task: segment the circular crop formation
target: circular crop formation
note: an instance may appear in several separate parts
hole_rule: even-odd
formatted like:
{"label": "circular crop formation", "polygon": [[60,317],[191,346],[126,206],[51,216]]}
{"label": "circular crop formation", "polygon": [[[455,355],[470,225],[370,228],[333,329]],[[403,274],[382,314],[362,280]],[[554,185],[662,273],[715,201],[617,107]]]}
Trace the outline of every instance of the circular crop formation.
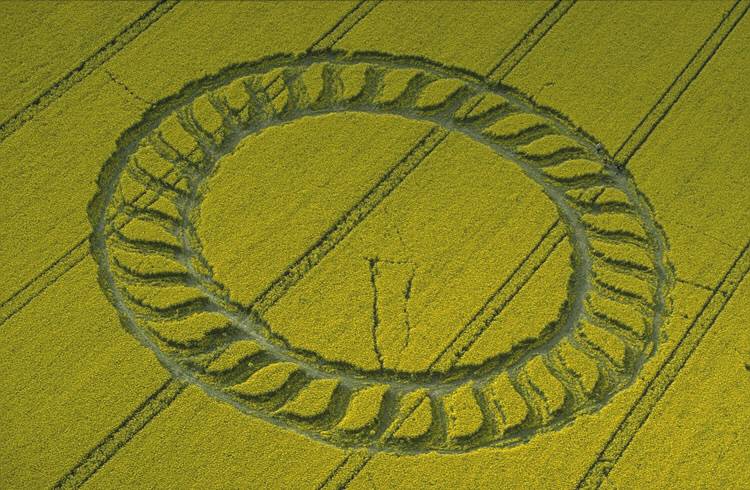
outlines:
{"label": "circular crop formation", "polygon": [[[582,413],[594,412],[631,381],[655,347],[666,291],[662,238],[646,206],[626,173],[610,162],[598,145],[557,115],[506,88],[477,76],[423,61],[382,55],[327,54],[277,58],[233,67],[191,85],[149,111],[141,123],[125,134],[100,176],[100,190],[89,208],[93,225],[92,248],[99,264],[100,282],[128,330],[155,353],[172,374],[197,385],[209,395],[270,422],[337,445],[401,452],[464,451],[483,446],[503,446],[525,441],[538,432],[558,428]],[[362,112],[394,115],[435,124],[421,143],[435,147],[452,131],[460,132],[518,165],[556,204],[560,218],[543,238],[553,245],[566,238],[572,243],[574,272],[568,300],[553,333],[527,346],[518,355],[492,358],[480,366],[460,367],[465,348],[446,349],[424,372],[364,371],[293,347],[269,329],[263,313],[328,252],[325,247],[299,260],[305,267],[292,268],[251,304],[240,304],[213,275],[211,264],[204,258],[196,227],[203,195],[217,162],[249,135],[302,118],[337,112]]]}

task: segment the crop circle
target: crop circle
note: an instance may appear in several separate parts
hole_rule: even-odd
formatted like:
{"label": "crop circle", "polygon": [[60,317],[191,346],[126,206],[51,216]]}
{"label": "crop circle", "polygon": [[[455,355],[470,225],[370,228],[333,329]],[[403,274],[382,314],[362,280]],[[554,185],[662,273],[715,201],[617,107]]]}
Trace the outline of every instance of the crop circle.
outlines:
{"label": "crop circle", "polygon": [[[219,74],[188,85],[181,93],[156,105],[125,135],[101,174],[99,192],[89,207],[93,226],[92,248],[99,265],[100,282],[128,330],[155,353],[172,374],[193,383],[212,396],[273,423],[337,445],[403,452],[464,451],[479,447],[512,445],[571,421],[580,413],[595,411],[631,382],[655,347],[666,291],[662,236],[628,174],[611,163],[598,144],[557,115],[509,89],[475,75],[420,60],[381,55],[340,54],[286,56],[230,67]],[[328,362],[313,352],[300,352],[272,334],[262,314],[338,242],[315,247],[250,305],[237,303],[229,290],[213,277],[211,265],[203,255],[195,223],[207,182],[217,162],[247,136],[294,120],[336,112],[387,114],[433,123],[433,129],[419,142],[423,151],[437,145],[452,131],[462,133],[518,165],[555,202],[560,218],[539,243],[549,247],[566,238],[573,244],[575,272],[570,285],[570,299],[555,331],[514,356],[492,358],[479,367],[459,368],[458,363],[465,350],[460,338],[423,373],[369,372]],[[375,207],[389,188],[386,180],[365,206]],[[345,219],[341,229],[332,232],[335,239],[350,229]],[[409,166],[395,170],[394,182]]]}

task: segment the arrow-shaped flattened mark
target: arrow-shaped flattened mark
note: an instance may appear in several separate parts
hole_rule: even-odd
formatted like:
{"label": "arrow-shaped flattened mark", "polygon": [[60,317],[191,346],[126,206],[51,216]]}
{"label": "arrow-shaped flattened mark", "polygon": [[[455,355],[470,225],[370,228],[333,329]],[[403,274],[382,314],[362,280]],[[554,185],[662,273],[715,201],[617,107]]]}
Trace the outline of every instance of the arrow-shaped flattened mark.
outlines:
{"label": "arrow-shaped flattened mark", "polygon": [[369,258],[370,275],[373,291],[373,321],[372,325],[373,346],[381,368],[397,370],[400,360],[400,356],[409,343],[411,328],[408,309],[408,304],[411,294],[415,270],[414,266],[411,262],[383,260],[376,258]]}

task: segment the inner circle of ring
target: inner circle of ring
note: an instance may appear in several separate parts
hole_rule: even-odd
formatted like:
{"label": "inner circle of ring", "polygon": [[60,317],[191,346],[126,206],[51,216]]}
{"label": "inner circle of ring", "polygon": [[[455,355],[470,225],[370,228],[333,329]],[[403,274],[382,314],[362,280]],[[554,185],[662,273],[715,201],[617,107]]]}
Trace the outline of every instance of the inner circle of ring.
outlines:
{"label": "inner circle of ring", "polygon": [[[514,357],[512,362],[501,362],[493,356],[481,365],[467,368],[455,367],[445,372],[420,372],[412,373],[397,371],[382,370],[376,371],[362,369],[345,363],[336,363],[324,358],[315,352],[296,346],[292,346],[282,339],[283,345],[281,347],[297,354],[300,361],[314,362],[322,366],[325,371],[334,375],[345,373],[355,378],[360,377],[365,378],[369,381],[380,381],[396,385],[428,387],[446,386],[445,381],[462,382],[464,377],[456,373],[474,373],[486,370],[489,375],[522,363],[532,354],[527,354],[521,349],[522,355]],[[526,164],[522,169],[527,177],[531,177],[556,206],[558,213],[564,221],[577,221],[577,213],[565,200],[564,196],[541,178],[531,165]],[[562,324],[567,317],[566,325],[558,325],[556,329],[561,331],[534,349],[530,349],[534,354],[550,348],[556,343],[557,337],[572,329],[579,315],[570,313],[574,311],[580,312],[587,288],[579,288],[571,304],[566,304],[558,322]],[[264,316],[248,316],[224,310],[224,314],[247,332],[263,328],[271,338],[279,339],[273,331]],[[590,263],[585,259],[588,246],[585,237],[572,233],[567,233],[573,243],[574,257],[573,261],[575,269],[590,268]],[[363,112],[350,109],[345,104],[339,108],[322,109],[311,114],[296,114],[291,118],[280,120],[266,127],[281,126],[303,118],[343,112]],[[445,121],[432,121],[447,129],[459,131],[476,142],[497,150],[498,145],[482,141],[476,136],[460,130]],[[381,114],[397,115],[415,120],[431,120],[415,113],[413,118],[402,112],[383,110]],[[578,272],[578,281],[589,276],[589,270]],[[244,140],[248,136],[262,132],[264,128],[244,135],[240,140]],[[212,157],[217,163],[227,154]],[[524,166],[522,162],[512,160],[515,165]],[[484,93],[493,92],[489,87],[485,87]],[[231,295],[227,286],[223,287],[231,299]],[[485,366],[495,366],[490,370],[482,369]],[[514,354],[517,348],[513,348],[508,354]],[[211,172],[204,179],[210,180]],[[427,71],[427,67],[418,67]]]}

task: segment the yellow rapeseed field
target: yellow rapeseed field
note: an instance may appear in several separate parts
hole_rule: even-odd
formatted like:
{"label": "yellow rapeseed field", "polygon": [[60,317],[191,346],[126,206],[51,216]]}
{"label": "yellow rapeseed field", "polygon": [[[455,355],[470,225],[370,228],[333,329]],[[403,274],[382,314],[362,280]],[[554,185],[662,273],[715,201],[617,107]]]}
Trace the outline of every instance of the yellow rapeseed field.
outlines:
{"label": "yellow rapeseed field", "polygon": [[2,52],[0,87],[0,193],[0,488],[261,488],[300,489],[439,488],[750,488],[750,282],[750,39],[749,0],[648,2],[360,0],[239,2],[30,0],[0,3]]}

